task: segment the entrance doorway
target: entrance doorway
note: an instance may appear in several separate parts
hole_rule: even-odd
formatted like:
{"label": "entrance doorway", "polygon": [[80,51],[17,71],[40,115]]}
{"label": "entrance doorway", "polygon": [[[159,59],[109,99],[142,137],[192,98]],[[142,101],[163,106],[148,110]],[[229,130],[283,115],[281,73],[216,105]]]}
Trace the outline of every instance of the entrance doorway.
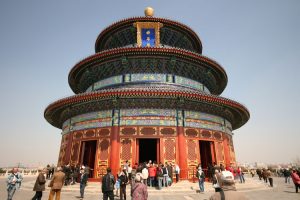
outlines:
{"label": "entrance doorway", "polygon": [[213,146],[213,142],[209,141],[201,141],[200,139],[199,144],[200,152],[201,164],[203,169],[207,170],[209,165],[213,165],[212,155],[211,146],[212,144]]}
{"label": "entrance doorway", "polygon": [[93,178],[94,176],[93,169],[94,169],[96,153],[97,140],[93,140],[89,141],[84,141],[82,142],[81,151],[81,165],[88,166],[90,169],[89,178]]}
{"label": "entrance doorway", "polygon": [[148,162],[150,160],[157,163],[159,162],[159,139],[138,139],[137,142],[138,151],[137,152],[137,159],[138,163]]}

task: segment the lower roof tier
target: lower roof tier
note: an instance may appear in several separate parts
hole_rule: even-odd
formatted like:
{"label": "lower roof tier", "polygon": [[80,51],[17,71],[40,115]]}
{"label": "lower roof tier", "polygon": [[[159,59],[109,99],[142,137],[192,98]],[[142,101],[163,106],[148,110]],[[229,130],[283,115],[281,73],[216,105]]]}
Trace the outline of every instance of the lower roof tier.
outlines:
{"label": "lower roof tier", "polygon": [[239,103],[222,97],[207,94],[195,91],[180,91],[171,88],[155,87],[150,87],[146,88],[127,88],[107,89],[89,93],[84,93],[65,98],[57,101],[49,105],[44,112],[44,116],[49,123],[58,128],[62,128],[63,123],[67,120],[75,116],[86,113],[104,110],[115,109],[149,108],[150,109],[172,109],[183,110],[198,111],[222,117],[229,121],[232,125],[233,130],[238,128],[245,124],[250,119],[250,114],[246,107]]}

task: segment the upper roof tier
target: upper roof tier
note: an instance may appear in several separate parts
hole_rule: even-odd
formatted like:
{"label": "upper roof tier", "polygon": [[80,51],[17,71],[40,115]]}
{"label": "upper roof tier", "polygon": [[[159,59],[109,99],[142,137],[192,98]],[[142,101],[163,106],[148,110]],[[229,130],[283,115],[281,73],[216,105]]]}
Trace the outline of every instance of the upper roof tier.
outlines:
{"label": "upper roof tier", "polygon": [[160,48],[152,47],[148,48],[136,47],[131,47],[129,48],[120,48],[112,49],[100,52],[86,58],[75,65],[71,70],[69,74],[69,85],[75,93],[80,93],[84,92],[93,84],[101,80],[118,75],[138,73],[154,73],[171,74],[184,77],[204,84],[212,94],[220,95],[227,85],[227,75],[225,71],[218,63],[211,59],[194,52],[175,48]]}
{"label": "upper roof tier", "polygon": [[137,28],[134,23],[144,23],[153,23],[151,22],[160,23],[161,26],[159,30],[160,34],[160,47],[175,47],[180,48],[199,53],[202,54],[202,43],[197,35],[192,29],[187,26],[176,21],[171,20],[162,18],[150,17],[134,17],[121,20],[109,26],[102,31],[97,38],[95,45],[95,49],[96,53],[104,50],[121,47],[133,47],[137,46]]}

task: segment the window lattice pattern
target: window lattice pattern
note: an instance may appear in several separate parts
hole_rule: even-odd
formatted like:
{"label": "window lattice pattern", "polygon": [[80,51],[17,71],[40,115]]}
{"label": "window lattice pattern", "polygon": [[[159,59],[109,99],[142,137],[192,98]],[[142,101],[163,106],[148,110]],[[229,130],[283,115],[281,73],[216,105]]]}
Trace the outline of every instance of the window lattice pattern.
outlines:
{"label": "window lattice pattern", "polygon": [[188,159],[191,160],[195,160],[197,159],[196,148],[196,142],[193,140],[188,140],[187,144],[188,150]]}
{"label": "window lattice pattern", "polygon": [[130,160],[131,156],[131,140],[129,139],[123,139],[121,143],[121,160]]}
{"label": "window lattice pattern", "polygon": [[175,160],[175,139],[165,139],[165,159],[168,160]]}

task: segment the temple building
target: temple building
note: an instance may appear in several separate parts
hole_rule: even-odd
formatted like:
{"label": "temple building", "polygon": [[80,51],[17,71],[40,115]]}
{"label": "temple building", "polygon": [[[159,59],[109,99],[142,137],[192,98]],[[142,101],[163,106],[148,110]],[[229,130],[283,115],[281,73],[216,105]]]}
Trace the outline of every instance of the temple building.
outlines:
{"label": "temple building", "polygon": [[169,19],[153,17],[153,9],[148,7],[145,11],[145,17],[136,17],[124,19],[110,25],[101,32],[96,40],[94,54],[78,62],[71,70],[68,77],[69,84],[75,95],[61,99],[51,104],[45,109],[44,117],[50,124],[62,130],[62,137],[58,161],[58,165],[71,164],[84,164],[92,168],[91,178],[97,179],[102,177],[106,172],[106,167],[111,167],[114,175],[127,159],[132,164],[151,160],[157,163],[177,163],[181,169],[180,179],[191,179],[194,175],[195,168],[200,162],[204,169],[214,162],[227,166],[236,163],[233,141],[233,131],[241,127],[248,121],[250,114],[246,107],[239,103],[220,96],[227,84],[227,75],[224,69],[215,61],[202,55],[202,43],[196,33],[186,25]]}

